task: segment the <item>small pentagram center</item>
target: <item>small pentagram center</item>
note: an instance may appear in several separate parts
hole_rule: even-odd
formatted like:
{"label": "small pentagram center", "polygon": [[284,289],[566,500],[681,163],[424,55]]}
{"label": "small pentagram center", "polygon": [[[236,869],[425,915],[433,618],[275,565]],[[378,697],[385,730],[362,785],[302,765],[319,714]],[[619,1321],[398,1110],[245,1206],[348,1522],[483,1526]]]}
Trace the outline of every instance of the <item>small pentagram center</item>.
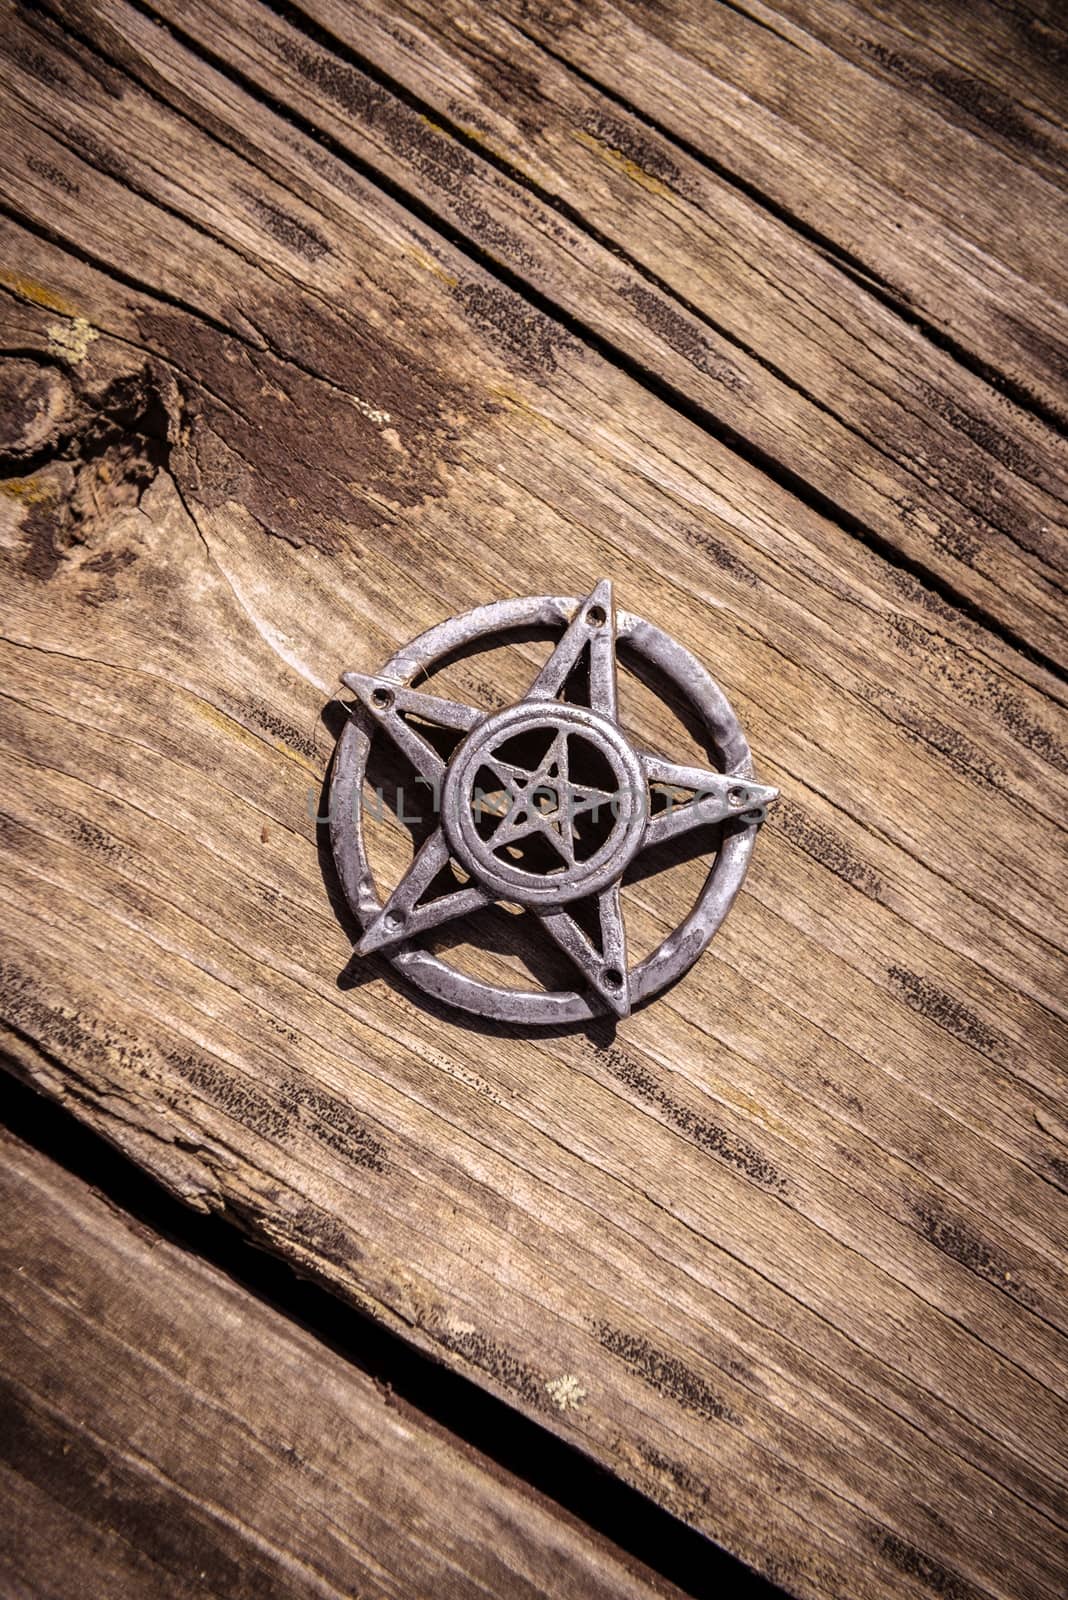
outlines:
{"label": "small pentagram center", "polygon": [[530,905],[558,904],[594,893],[619,877],[640,843],[647,816],[647,792],[637,757],[615,724],[588,709],[563,703],[525,701],[480,723],[457,750],[446,775],[442,810],[451,849],[463,868],[502,897]]}

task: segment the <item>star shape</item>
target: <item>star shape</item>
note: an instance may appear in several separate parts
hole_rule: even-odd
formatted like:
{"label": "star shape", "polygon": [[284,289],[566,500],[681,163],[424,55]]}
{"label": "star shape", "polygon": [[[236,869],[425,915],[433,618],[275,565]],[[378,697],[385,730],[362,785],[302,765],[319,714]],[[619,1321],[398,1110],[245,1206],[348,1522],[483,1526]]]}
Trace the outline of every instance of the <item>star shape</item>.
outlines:
{"label": "star shape", "polygon": [[[567,867],[576,864],[576,821],[582,815],[610,807],[616,797],[612,792],[588,785],[571,783],[569,772],[569,733],[562,729],[555,736],[540,763],[534,769],[488,756],[483,764],[497,777],[510,802],[491,838],[492,848],[496,850],[517,845],[538,833],[545,836]],[[491,816],[496,813],[492,807],[484,806]]]}
{"label": "star shape", "polygon": [[[496,820],[488,836],[492,851],[518,850],[538,835],[546,837],[559,858],[563,875],[576,866],[576,819],[618,800],[611,791],[572,781],[568,740],[576,734],[561,726],[540,760],[530,767],[488,749],[481,762],[501,788],[478,800]],[[674,762],[653,753],[633,751],[645,789],[640,801],[647,809],[637,852],[703,825],[737,816],[756,824],[779,792],[744,777]],[[367,924],[357,949],[360,954],[391,948],[423,932],[510,896],[479,880],[477,866],[461,861],[470,879],[466,886],[430,899],[423,898],[453,857],[444,825],[439,821],[417,852],[413,862],[377,916]],[[450,764],[421,734],[419,724],[470,734],[491,717],[482,709],[418,691],[385,677],[346,672],[343,681],[440,798]],[[523,706],[546,703],[547,717],[585,651],[589,654],[589,710],[618,729],[615,617],[611,582],[603,579],[582,604],[523,699]],[[529,909],[574,963],[593,992],[619,1017],[629,1014],[630,1000],[625,936],[618,879],[595,893],[600,947],[570,911],[567,902],[530,905]],[[653,809],[649,799],[658,791],[667,801],[661,810]],[[692,797],[678,803],[679,791]]]}

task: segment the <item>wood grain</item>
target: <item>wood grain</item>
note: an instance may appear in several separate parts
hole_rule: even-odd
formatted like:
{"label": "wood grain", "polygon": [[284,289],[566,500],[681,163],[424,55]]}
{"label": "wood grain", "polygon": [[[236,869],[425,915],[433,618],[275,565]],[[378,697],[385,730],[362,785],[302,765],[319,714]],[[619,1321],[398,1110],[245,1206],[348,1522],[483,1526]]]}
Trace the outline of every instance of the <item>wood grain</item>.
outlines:
{"label": "wood grain", "polygon": [[[1055,913],[1063,903],[1064,705],[1056,678],[612,360],[385,180],[192,48],[111,1],[71,15],[79,37],[42,18],[13,18],[0,61],[9,132],[2,321],[22,423],[3,480],[4,1011],[11,1068],[65,1101],[193,1205],[226,1212],[256,1239],[547,1424],[800,1596],[1057,1595],[1064,1564],[1063,965]],[[676,990],[620,1027],[537,1037],[467,1027],[418,1002],[374,962],[354,971],[317,854],[315,818],[337,705],[321,712],[341,669],[372,670],[398,643],[449,613],[507,593],[585,593],[603,572],[616,576],[618,600],[683,637],[724,686],[750,734],[759,770],[786,795],[744,893],[709,954]],[[631,944],[642,955],[692,900],[706,863],[676,858],[624,889]],[[555,979],[551,959],[503,912],[472,920],[448,953],[471,970]],[[531,640],[448,668],[436,686],[496,706],[521,693],[548,644]],[[634,740],[693,753],[686,726],[628,675],[622,713]],[[408,831],[384,822],[374,838],[385,886],[412,856]]]}
{"label": "wood grain", "polygon": [[680,1592],[621,1554],[505,1471],[438,1428],[356,1366],[212,1267],[140,1225],[43,1156],[5,1133],[0,1135],[0,1184],[5,1220],[0,1269],[5,1336],[0,1368],[5,1417],[0,1455],[5,1514],[0,1540],[0,1577],[6,1593],[37,1597],[203,1595],[238,1597],[579,1596],[647,1600]]}
{"label": "wood grain", "polygon": [[[900,305],[1064,420],[1064,257],[1058,241],[1064,225],[1063,160],[1052,175],[1031,148],[1005,147],[960,119],[958,108],[917,96],[908,71],[892,76],[869,43],[872,31],[860,7],[733,4],[601,0],[595,7],[557,0],[508,0],[502,8],[543,44],[643,116],[727,171],[877,279]],[[1058,29],[1055,24],[1047,56],[1056,61]]]}
{"label": "wood grain", "polygon": [[[871,286],[751,195],[585,83],[510,21],[483,8],[373,2],[356,10],[338,0],[311,0],[302,25],[220,0],[159,7],[172,26],[244,82],[328,134],[347,152],[563,313],[641,379],[670,390],[715,437],[726,437],[828,514],[937,579],[1035,651],[1063,663],[1063,561],[1068,455],[1057,432],[992,388],[871,291]],[[153,85],[180,77],[183,47],[141,23]],[[130,16],[117,1],[96,8],[90,33],[107,45],[107,27]]]}
{"label": "wood grain", "polygon": [[913,83],[951,114],[981,125],[984,136],[1026,146],[1030,155],[1045,155],[1048,141],[1065,133],[1064,65],[1068,48],[1068,32],[1059,6],[1043,0],[1027,5],[1004,6],[996,0],[980,0],[969,6],[967,27],[957,26],[952,12],[923,4],[921,0],[869,0],[864,12],[867,30],[881,24],[880,48],[892,56],[887,65],[900,80],[906,73]]}

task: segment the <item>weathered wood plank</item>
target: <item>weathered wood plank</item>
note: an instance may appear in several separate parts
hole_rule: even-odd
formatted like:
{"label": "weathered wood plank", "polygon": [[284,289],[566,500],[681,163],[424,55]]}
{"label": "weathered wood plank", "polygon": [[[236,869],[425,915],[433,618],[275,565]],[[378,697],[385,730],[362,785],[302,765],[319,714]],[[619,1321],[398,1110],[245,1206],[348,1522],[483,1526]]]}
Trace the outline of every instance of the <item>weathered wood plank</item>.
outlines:
{"label": "weathered wood plank", "polygon": [[0,1578],[6,1594],[44,1597],[223,1596],[512,1596],[650,1597],[680,1592],[379,1385],[372,1376],[213,1268],[134,1221],[43,1156],[3,1131],[0,1135],[0,1186],[5,1224],[0,1251],[0,1297],[6,1321],[0,1368],[4,1408],[0,1445],[4,1514],[0,1536]]}
{"label": "weathered wood plank", "polygon": [[[662,127],[872,273],[903,305],[1065,420],[1063,193],[1043,169],[902,93],[904,85],[886,80],[870,60],[863,67],[844,58],[809,29],[761,4],[605,1],[593,6],[561,0],[503,0],[500,9],[551,50],[656,125]],[[865,36],[864,12],[850,8],[855,35]]]}
{"label": "weathered wood plank", "polygon": [[965,26],[939,7],[924,6],[913,0],[867,0],[862,10],[845,0],[824,0],[805,8],[793,0],[773,0],[769,6],[758,2],[751,14],[758,20],[773,21],[777,12],[821,39],[837,54],[881,75],[907,97],[934,111],[942,120],[957,124],[1030,170],[1044,171],[1056,184],[1062,182],[1068,148],[1064,67],[1068,45],[1063,13],[1052,7],[1044,20],[1040,7],[983,0],[969,6]]}
{"label": "weathered wood plank", "polygon": [[[477,8],[369,3],[357,12],[337,0],[312,0],[308,15],[337,42],[420,98],[411,106],[292,22],[228,0],[163,1],[159,14],[260,91],[307,119],[603,340],[700,409],[709,428],[744,442],[795,487],[811,485],[822,505],[932,574],[1045,656],[1063,660],[1063,551],[1068,455],[1056,433],[997,393],[776,216],[667,139],[623,113],[504,19]],[[129,64],[172,99],[187,67],[181,46],[118,0],[107,0],[84,23],[88,35]],[[239,142],[250,113],[231,110],[227,137]]]}
{"label": "weathered wood plank", "polygon": [[[660,408],[665,421],[664,461],[655,465],[645,480],[666,485],[682,510],[646,518],[664,575],[687,571],[694,543],[703,537],[685,525],[690,504],[717,507],[719,484],[736,484],[737,503],[751,513],[748,524],[730,529],[763,544],[764,562],[751,571],[743,564],[723,578],[744,596],[767,574],[779,611],[766,613],[770,632],[786,631],[814,685],[808,697],[821,698],[814,681],[831,676],[849,703],[862,698],[879,725],[885,704],[902,740],[899,782],[921,777],[909,739],[924,738],[940,758],[961,765],[964,782],[977,780],[1000,791],[1003,821],[1010,831],[1021,801],[1052,814],[1049,767],[1064,761],[1056,740],[1060,725],[1055,706],[1046,696],[1025,691],[1017,675],[1028,671],[1012,652],[1000,655],[1004,670],[988,662],[999,651],[987,633],[973,628],[837,531],[688,425]],[[42,224],[53,227],[65,213],[85,244],[102,253],[111,250],[175,300],[184,294],[198,310],[228,330],[244,326],[257,299],[269,314],[277,294],[276,272],[303,281],[312,252],[318,282],[343,297],[351,245],[340,239],[326,252],[322,218],[314,235],[312,222],[285,212],[285,190],[278,184],[262,185],[263,195],[250,191],[256,172],[211,145],[215,170],[196,196],[196,139],[187,126],[129,90],[119,113],[109,97],[94,107],[101,114],[77,135],[96,150],[104,133],[126,137],[134,129],[153,142],[173,171],[192,166],[180,190],[159,163],[138,175],[137,188],[146,187],[145,198],[70,155],[12,110],[13,162],[26,161],[21,180]],[[377,502],[331,477],[309,473],[306,456],[288,468],[304,466],[306,502],[298,511],[268,459],[265,472],[257,461],[245,485],[251,510],[270,528],[295,540],[306,539],[308,511],[321,527],[312,537],[326,542],[332,516],[372,525],[379,514]],[[519,316],[503,327],[492,319],[497,305],[473,272],[466,283],[455,275],[470,270],[453,252],[443,287],[451,323],[464,339],[472,317],[506,353],[535,369],[556,368],[575,343],[504,294],[499,306],[508,312],[515,303]],[[918,846],[937,869],[991,901],[990,858],[978,840],[949,840],[941,816],[930,814],[928,790],[918,781],[897,843]],[[421,481],[407,471],[408,461],[388,443],[388,429],[361,414],[360,423],[375,451],[374,473],[398,504],[421,497],[444,481],[444,465],[431,450],[432,473]],[[145,327],[169,356],[180,354],[188,379],[217,359],[214,337],[197,328],[180,330],[186,348],[174,350],[173,318],[164,311],[157,328],[147,307],[119,331],[136,339]],[[342,463],[346,455],[345,427],[323,413],[333,385],[350,378],[329,348],[315,353],[326,382],[309,377],[299,396],[309,418],[308,437],[319,450],[330,444],[315,432],[325,419]],[[221,428],[226,449],[255,456],[261,419],[247,431],[234,382],[247,386],[247,374],[226,359],[222,397],[211,402],[212,432]],[[874,662],[860,640],[874,624],[868,618],[860,632],[846,635],[841,627],[840,592],[845,571],[859,583],[855,604],[866,608],[869,582],[880,585],[886,614],[875,613],[880,659]],[[616,425],[624,460],[634,458],[628,418],[650,408],[631,384],[600,365],[597,380],[621,419]],[[1034,889],[1045,883],[1048,855],[1041,844],[1030,852],[1027,837],[1005,848],[998,865],[1027,874]],[[345,335],[344,319],[321,326],[315,298],[306,298],[314,323],[299,334],[325,341]],[[886,806],[880,785],[875,785],[865,819],[882,829],[898,808]],[[43,161],[29,149],[35,141],[68,169],[56,168],[70,193],[37,171]],[[587,490],[577,510],[591,527],[612,517]],[[1048,926],[1043,904],[1033,896],[1018,909],[1042,935]],[[261,229],[264,266],[258,269],[244,253],[249,227]],[[343,190],[333,192],[343,204],[335,228],[351,228],[359,205]],[[704,552],[723,569],[730,560],[730,544],[711,540]],[[872,752],[874,773],[886,757],[880,734],[858,737]],[[438,403],[435,376],[424,367],[422,392],[429,404]],[[92,213],[83,196],[105,196],[116,213]],[[235,309],[230,288],[240,275],[248,304]],[[419,445],[430,444],[429,418],[415,417]],[[363,345],[356,358],[375,369],[384,359]],[[229,216],[222,215],[212,187],[225,182]],[[804,585],[786,595],[781,588],[780,569]],[[514,470],[536,488],[538,478],[522,460]],[[513,390],[482,401],[483,407],[512,402]],[[187,223],[170,209],[175,201],[191,206]],[[574,432],[574,419],[561,412],[564,438]],[[645,489],[645,507],[658,505],[658,489]],[[377,238],[364,227],[365,247],[377,254]],[[955,726],[970,737],[955,747],[950,730]],[[275,153],[291,147],[292,137],[283,130]],[[225,80],[211,79],[212,93],[229,93]],[[26,92],[47,103],[36,80]],[[421,296],[426,290],[426,269],[417,272]],[[286,415],[280,432],[303,419]],[[380,291],[393,298],[394,286],[383,282]],[[342,173],[339,177],[349,191],[353,181]],[[815,615],[822,619],[819,631],[811,631]],[[224,236],[213,241],[212,228],[221,228]],[[696,498],[687,478],[700,485]],[[506,565],[492,581],[501,584]],[[561,507],[565,525],[571,508]],[[489,532],[477,536],[486,547]]]}
{"label": "weathered wood plank", "polygon": [[[1062,134],[1067,124],[1063,66],[1068,55],[1068,33],[1060,6],[1053,0],[1005,5],[996,0],[975,0],[968,8],[967,26],[958,26],[952,14],[917,0],[867,0],[864,13],[910,41],[904,49],[911,54],[920,44],[921,73],[932,89],[959,114],[981,118],[988,133],[1029,143],[1031,149],[1050,133],[1046,123]],[[1026,123],[1028,139],[1015,134],[1022,108],[1040,120]],[[951,68],[943,78],[939,75],[938,58]],[[894,55],[901,54],[901,46],[893,44]]]}
{"label": "weathered wood plank", "polygon": [[[801,1595],[1057,1594],[1063,1562],[1063,1125],[1056,931],[1062,716],[1052,681],[593,353],[312,139],[187,52],[181,116],[121,71],[14,32],[3,61],[10,143],[7,346],[47,375],[49,427],[26,401],[4,494],[5,1015],[11,1064],[103,1130],[193,1204],[226,1211],[258,1239],[543,1420]],[[415,1002],[373,966],[337,984],[350,947],[325,897],[310,819],[330,742],[316,719],[341,667],[373,667],[394,645],[444,614],[504,592],[581,592],[601,570],[618,573],[621,602],[671,625],[707,662],[745,717],[761,767],[788,795],[734,916],[685,984],[620,1029],[537,1039],[466,1029]],[[683,861],[625,891],[636,949],[658,940],[702,877],[703,863]],[[541,657],[534,642],[451,668],[440,687],[496,704],[515,697]],[[475,921],[454,955],[474,970],[546,970],[506,915]],[[665,713],[628,677],[623,713],[636,740],[664,742]],[[385,883],[412,851],[404,830],[383,826],[375,840]]]}

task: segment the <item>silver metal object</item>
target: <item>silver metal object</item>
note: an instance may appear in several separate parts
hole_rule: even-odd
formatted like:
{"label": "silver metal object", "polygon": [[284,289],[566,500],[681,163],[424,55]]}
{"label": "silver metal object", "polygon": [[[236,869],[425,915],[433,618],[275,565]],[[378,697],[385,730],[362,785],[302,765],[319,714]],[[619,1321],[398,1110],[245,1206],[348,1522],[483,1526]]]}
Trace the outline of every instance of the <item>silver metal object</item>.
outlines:
{"label": "silver metal object", "polygon": [[[742,884],[759,824],[779,791],[754,781],[748,744],[725,696],[689,651],[648,621],[614,609],[611,582],[604,579],[587,598],[531,597],[485,605],[432,628],[401,650],[375,676],[346,671],[341,680],[358,698],[337,747],[330,801],[331,844],[346,898],[364,928],[357,952],[382,951],[407,978],[440,1000],[499,1021],[559,1026],[607,1012],[622,1016],[684,974],[710,942]],[[583,982],[580,990],[536,992],[488,984],[455,969],[416,942],[420,934],[496,901],[521,905],[569,956]],[[698,902],[678,927],[645,959],[629,969],[619,889],[623,873],[641,852],[701,825],[722,822],[720,843]],[[438,808],[435,824],[400,883],[383,904],[368,864],[362,825],[362,799],[371,741],[378,730],[389,737],[412,765]],[[495,714],[409,687],[447,657],[485,641],[497,645],[519,631],[563,628],[563,635],[521,701]],[[648,664],[686,699],[702,727],[717,769],[683,765],[633,747],[618,726],[616,644]],[[447,761],[423,733],[429,728],[454,730],[460,741]],[[589,674],[585,705],[561,698],[573,674],[584,666]],[[440,877],[451,865],[456,888],[440,894]],[[575,915],[582,901],[596,911],[592,919]]]}

